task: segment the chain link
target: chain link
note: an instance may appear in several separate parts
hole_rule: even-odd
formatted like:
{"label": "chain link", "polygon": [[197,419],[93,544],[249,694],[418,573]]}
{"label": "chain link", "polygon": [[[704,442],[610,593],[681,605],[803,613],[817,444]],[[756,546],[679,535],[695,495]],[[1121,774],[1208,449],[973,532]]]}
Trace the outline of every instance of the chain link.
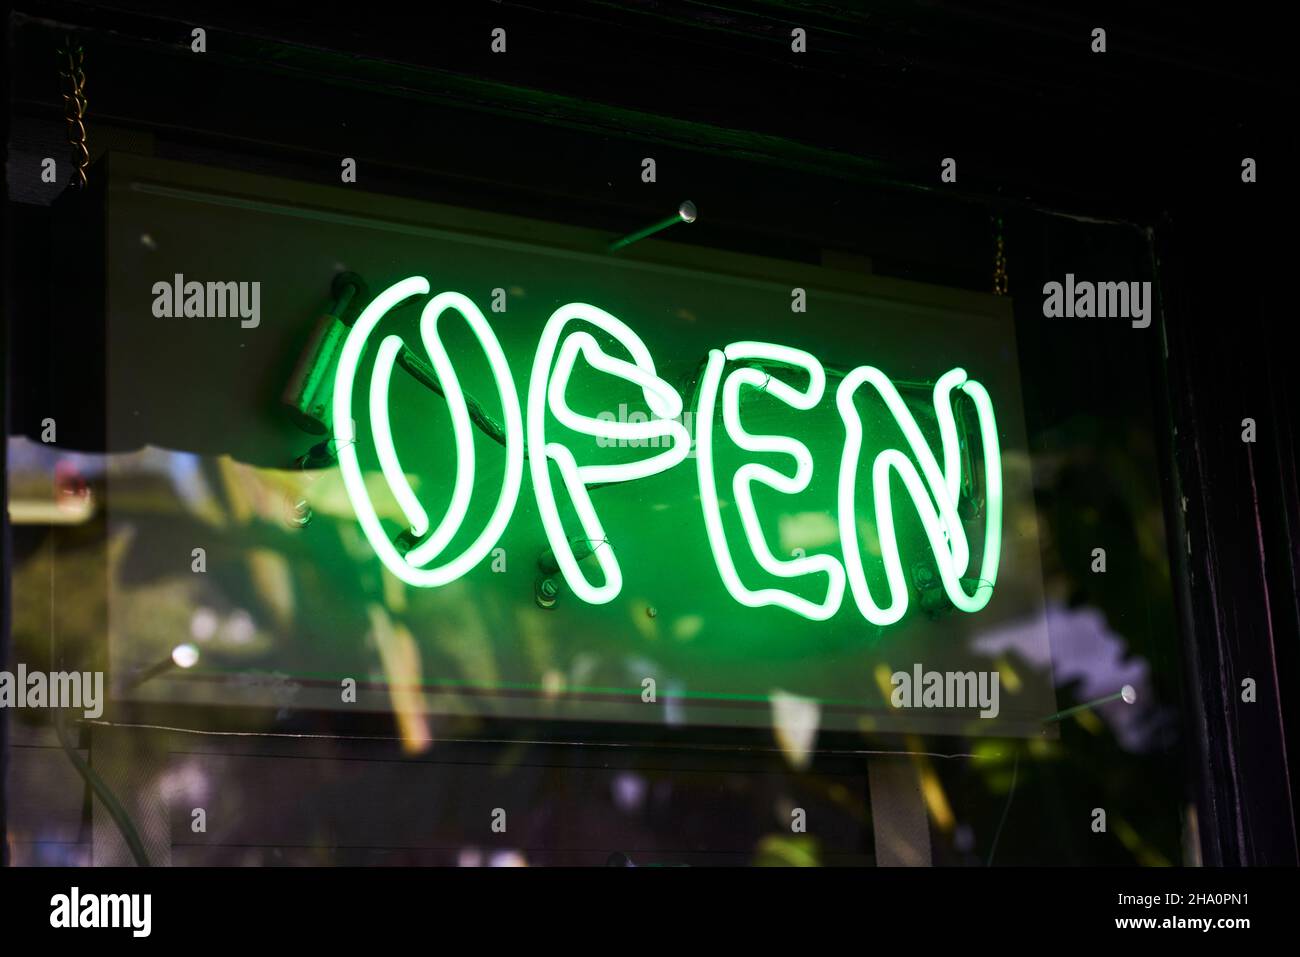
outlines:
{"label": "chain link", "polygon": [[66,69],[59,70],[59,75],[67,81],[71,91],[63,93],[65,119],[67,126],[68,141],[73,147],[73,160],[76,171],[77,186],[84,188],[87,184],[87,170],[89,159],[84,120],[88,102],[84,92],[85,79],[84,68],[84,50],[80,45],[74,46],[69,39],[57,55],[61,58],[66,58]]}
{"label": "chain link", "polygon": [[1001,217],[995,217],[995,256],[993,276],[993,295],[1004,296],[1008,293],[1008,276],[1006,264],[1005,248],[1002,228],[1003,222]]}

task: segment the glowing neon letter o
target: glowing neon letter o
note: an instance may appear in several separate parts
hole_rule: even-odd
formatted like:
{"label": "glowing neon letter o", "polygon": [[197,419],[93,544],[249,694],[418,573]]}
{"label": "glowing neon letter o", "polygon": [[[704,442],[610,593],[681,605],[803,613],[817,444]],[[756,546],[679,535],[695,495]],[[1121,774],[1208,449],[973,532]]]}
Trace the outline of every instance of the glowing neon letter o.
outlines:
{"label": "glowing neon letter o", "polygon": [[[385,531],[367,491],[358,460],[352,408],[356,373],[371,335],[382,318],[393,308],[411,296],[427,294],[429,281],[419,276],[402,280],[377,295],[361,313],[345,340],[336,372],[333,394],[333,432],[345,489],[368,542],[391,572],[410,585],[435,588],[460,578],[485,557],[499,539],[515,508],[522,480],[524,451],[522,414],[514,382],[503,351],[486,318],[466,296],[446,291],[428,302],[421,317],[421,335],[449,406],[457,447],[457,475],[453,499],[443,520],[430,536],[403,557]],[[473,483],[473,433],[464,396],[450,359],[437,334],[437,321],[448,308],[460,311],[484,349],[501,398],[506,438],[506,466],[496,507],[480,535],[454,559],[432,568],[417,567],[437,556],[463,524]],[[371,422],[383,474],[416,535],[424,534],[430,523],[407,483],[393,446],[387,410],[389,378],[401,346],[399,337],[389,335],[381,345],[370,388]]]}

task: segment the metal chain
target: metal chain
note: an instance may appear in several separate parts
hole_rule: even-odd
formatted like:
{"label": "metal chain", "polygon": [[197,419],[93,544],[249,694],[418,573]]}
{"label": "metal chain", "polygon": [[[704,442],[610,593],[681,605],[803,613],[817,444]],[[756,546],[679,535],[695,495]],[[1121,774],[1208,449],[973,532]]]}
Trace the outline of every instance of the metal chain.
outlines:
{"label": "metal chain", "polygon": [[1008,289],[1008,278],[1004,242],[1002,228],[1003,222],[1001,217],[995,217],[995,256],[993,276],[993,294],[999,296],[1006,296]]}
{"label": "metal chain", "polygon": [[87,184],[87,170],[89,158],[84,121],[88,101],[84,93],[85,78],[84,69],[84,50],[80,45],[74,46],[69,39],[57,55],[66,59],[66,69],[59,70],[59,75],[69,82],[70,92],[63,93],[65,120],[67,124],[68,141],[73,147],[73,161],[76,168],[78,186],[84,188]]}

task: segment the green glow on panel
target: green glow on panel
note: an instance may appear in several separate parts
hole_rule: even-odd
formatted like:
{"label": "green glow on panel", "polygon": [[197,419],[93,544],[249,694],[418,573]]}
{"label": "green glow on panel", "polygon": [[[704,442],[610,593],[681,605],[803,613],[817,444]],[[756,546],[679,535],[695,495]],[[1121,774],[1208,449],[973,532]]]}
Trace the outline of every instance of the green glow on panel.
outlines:
{"label": "green glow on panel", "polygon": [[[674,388],[656,374],[653,359],[643,341],[625,323],[603,310],[583,303],[571,303],[556,309],[546,324],[534,359],[527,401],[527,425],[529,464],[538,508],[549,543],[564,578],[575,595],[591,604],[604,604],[614,599],[622,589],[622,573],[613,549],[600,544],[607,542],[605,530],[593,505],[587,486],[599,482],[620,482],[646,477],[674,467],[689,454],[690,438],[683,425],[673,419],[682,412],[682,400]],[[593,368],[641,387],[646,402],[655,417],[644,423],[622,423],[581,415],[570,409],[564,395],[579,351]],[[546,441],[546,406],[559,422],[575,432],[609,440],[673,437],[672,446],[657,455],[632,463],[578,466],[572,452],[562,443]],[[581,525],[581,538],[596,544],[593,553],[605,581],[600,586],[592,584],[583,573],[574,554],[571,535],[565,529],[559,513],[548,462],[554,461]],[[633,357],[631,362],[608,355],[588,332],[575,332],[564,338],[553,372],[551,367],[564,327],[574,319],[590,323],[613,337]]]}
{"label": "green glow on panel", "polygon": [[[757,482],[789,495],[805,491],[813,475],[813,459],[806,445],[789,436],[757,435],[747,432],[740,421],[740,388],[759,388],[792,407],[806,412],[820,403],[825,387],[825,372],[820,362],[807,352],[779,345],[742,341],[727,346],[725,352],[712,351],[706,365],[696,419],[697,472],[708,541],[721,578],[732,597],[751,608],[775,604],[811,620],[826,620],[840,608],[845,584],[844,568],[829,554],[782,560],[771,553],[761,528],[751,490],[752,483]],[[733,493],[749,548],[764,571],[786,579],[824,572],[828,579],[826,597],[818,604],[783,589],[767,588],[754,591],[745,586],[737,572],[723,531],[713,463],[713,417],[723,366],[727,360],[766,359],[803,369],[809,374],[809,386],[802,392],[763,370],[745,366],[732,371],[721,384],[723,395],[723,421],[729,438],[736,446],[750,452],[789,454],[795,461],[794,475],[785,475],[775,469],[752,462],[744,464],[733,476]]]}
{"label": "green glow on panel", "polygon": [[[457,447],[457,478],[451,506],[431,537],[403,557],[384,530],[365,485],[358,460],[352,405],[356,373],[372,331],[389,311],[411,296],[428,293],[430,284],[422,277],[409,277],[383,291],[362,311],[345,340],[336,374],[333,398],[334,436],[345,488],[364,534],[386,567],[406,583],[428,588],[455,581],[482,560],[498,541],[514,509],[523,478],[523,425],[517,393],[501,346],[486,319],[469,299],[457,293],[442,293],[427,304],[421,318],[421,336],[442,385],[452,418]],[[485,351],[502,403],[506,435],[506,461],[501,492],[491,518],[479,536],[454,560],[432,568],[419,567],[438,555],[463,524],[473,483],[474,457],[468,411],[454,368],[437,332],[437,321],[449,307],[461,312]],[[401,345],[399,337],[389,335],[381,345],[370,392],[371,427],[384,476],[417,536],[427,528],[428,519],[406,480],[394,449],[388,413],[388,390],[392,368]]]}

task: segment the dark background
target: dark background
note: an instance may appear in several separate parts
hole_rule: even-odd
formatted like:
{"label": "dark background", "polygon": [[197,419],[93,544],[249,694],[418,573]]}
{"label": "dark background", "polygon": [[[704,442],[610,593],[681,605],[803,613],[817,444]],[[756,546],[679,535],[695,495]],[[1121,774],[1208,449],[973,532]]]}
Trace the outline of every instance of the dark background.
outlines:
{"label": "dark background", "polygon": [[[1023,369],[1029,433],[1036,452],[1078,462],[1040,495],[1040,508],[1062,532],[1060,578],[1074,603],[1102,606],[1113,620],[1146,616],[1157,624],[1142,652],[1152,663],[1164,698],[1179,702],[1179,742],[1124,780],[1170,779],[1196,796],[1205,863],[1296,863],[1294,798],[1300,634],[1296,415],[1300,409],[1285,327],[1293,322],[1296,69],[1283,27],[1264,6],[1201,14],[1167,4],[1063,7],[1026,3],[570,3],[559,12],[521,3],[471,3],[425,13],[385,2],[296,14],[266,5],[19,3],[7,21],[10,101],[6,304],[8,433],[36,436],[45,414],[72,422],[88,394],[52,382],[50,360],[69,331],[48,309],[49,284],[75,278],[78,264],[60,260],[49,242],[49,204],[67,184],[43,185],[16,156],[66,155],[53,51],[68,33],[86,44],[91,155],[115,146],[335,184],[340,156],[356,156],[367,188],[625,232],[663,216],[685,197],[700,204],[700,222],[667,234],[673,240],[815,262],[828,253],[859,257],[878,273],[986,291],[992,283],[994,220],[1002,218]],[[1160,307],[1150,330],[1043,321],[1041,285],[1066,273],[1156,281]],[[1154,495],[1163,503],[1171,580],[1157,585],[1141,571],[1132,515]],[[1098,534],[1111,545],[1104,588],[1087,571],[1088,547]],[[1029,827],[1003,847],[1009,862],[1032,855],[1038,832]],[[640,183],[640,157],[656,156],[658,183]],[[1070,780],[1039,782],[1048,803],[1070,790]],[[1240,704],[1241,678],[1257,679],[1259,703]],[[940,159],[958,159],[958,183],[939,182]],[[808,30],[808,54],[790,53],[790,29]],[[490,53],[490,30],[507,29],[508,55]],[[189,52],[192,27],[207,29],[207,54]],[[1259,183],[1241,183],[1241,159],[1257,159]],[[1089,52],[1094,26],[1106,28],[1108,53]],[[96,448],[92,429],[64,440],[71,448]],[[1258,422],[1258,443],[1240,441],[1245,416]],[[1088,741],[1068,741],[1086,763]]]}

